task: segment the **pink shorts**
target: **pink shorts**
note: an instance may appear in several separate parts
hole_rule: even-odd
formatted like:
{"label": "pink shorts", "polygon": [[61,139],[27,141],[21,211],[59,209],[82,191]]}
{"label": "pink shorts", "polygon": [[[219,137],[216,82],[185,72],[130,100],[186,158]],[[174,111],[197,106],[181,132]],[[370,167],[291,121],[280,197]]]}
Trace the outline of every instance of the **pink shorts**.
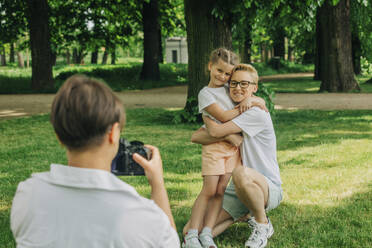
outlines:
{"label": "pink shorts", "polygon": [[223,175],[227,173],[231,173],[235,167],[242,165],[240,153],[239,148],[234,146],[227,142],[222,141],[208,145],[202,145],[202,176],[209,175]]}

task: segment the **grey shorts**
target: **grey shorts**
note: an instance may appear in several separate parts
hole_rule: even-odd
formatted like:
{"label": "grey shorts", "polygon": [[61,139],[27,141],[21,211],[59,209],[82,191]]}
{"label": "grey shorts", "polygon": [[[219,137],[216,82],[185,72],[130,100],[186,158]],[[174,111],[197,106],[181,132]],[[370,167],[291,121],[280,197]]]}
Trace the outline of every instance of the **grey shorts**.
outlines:
{"label": "grey shorts", "polygon": [[[246,215],[250,212],[248,208],[239,200],[235,192],[235,186],[231,179],[231,181],[226,190],[224,194],[223,205],[223,209],[227,212],[233,217],[234,221],[241,217]],[[267,212],[278,207],[283,197],[283,191],[281,187],[276,185],[269,179],[265,177],[268,184],[269,189],[269,193],[267,205],[265,211]]]}

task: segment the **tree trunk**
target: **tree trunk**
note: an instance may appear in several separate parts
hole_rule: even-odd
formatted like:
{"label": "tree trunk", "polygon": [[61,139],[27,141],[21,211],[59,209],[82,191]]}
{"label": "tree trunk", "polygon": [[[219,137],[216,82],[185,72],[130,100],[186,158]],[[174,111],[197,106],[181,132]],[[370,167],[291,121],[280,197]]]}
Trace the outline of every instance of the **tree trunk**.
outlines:
{"label": "tree trunk", "polygon": [[202,1],[198,0],[184,0],[185,12],[188,52],[188,92],[185,110],[191,113],[193,112],[193,107],[197,106],[197,98],[199,91],[209,82],[209,75],[207,68],[211,51],[219,47],[224,47],[228,49],[232,48],[231,26],[229,22],[226,18],[222,20],[220,18],[216,18],[211,14],[214,5],[216,4],[216,0],[206,0]]}
{"label": "tree trunk", "polygon": [[293,62],[294,61],[293,54],[293,50],[292,46],[288,45],[288,61]]}
{"label": "tree trunk", "polygon": [[11,43],[10,46],[10,53],[9,62],[11,63],[15,63],[15,52],[14,43]]}
{"label": "tree trunk", "polygon": [[5,48],[3,45],[1,48],[0,56],[1,60],[0,58],[1,62],[1,66],[5,66],[7,65],[6,63],[6,59]]}
{"label": "tree trunk", "polygon": [[97,64],[98,60],[98,49],[97,49],[91,53],[91,64]]}
{"label": "tree trunk", "polygon": [[278,27],[275,31],[275,33],[273,39],[273,43],[274,53],[273,53],[275,57],[279,57],[284,60],[285,52],[285,33],[284,29],[280,27],[280,28]]}
{"label": "tree trunk", "polygon": [[142,68],[140,75],[140,79],[145,80],[157,81],[160,80],[159,61],[160,52],[159,49],[160,45],[159,44],[159,29],[160,27],[158,17],[159,17],[158,0],[151,0],[148,4],[145,0],[143,3],[143,8],[142,13],[144,38],[143,42],[144,54],[144,58]]}
{"label": "tree trunk", "polygon": [[328,0],[320,7],[321,35],[321,42],[325,52],[320,54],[321,59],[320,64],[322,73],[320,91],[337,92],[347,92],[353,90],[361,90],[354,76],[352,57],[351,39],[350,20],[350,0],[340,0],[338,4],[334,6],[331,5]]}
{"label": "tree trunk", "polygon": [[49,8],[47,0],[27,0],[28,14],[28,18],[30,37],[31,54],[32,62],[32,89],[37,90],[41,90],[46,91],[54,89],[54,83],[52,71],[51,50],[50,42],[49,23]]}
{"label": "tree trunk", "polygon": [[107,64],[108,54],[107,48],[106,48],[102,57],[102,61],[101,64],[103,65]]}
{"label": "tree trunk", "polygon": [[252,32],[251,28],[247,28],[247,30],[245,33],[244,41],[242,46],[241,47],[240,55],[241,59],[241,62],[244,63],[250,64],[252,62],[251,59],[251,47],[252,45],[251,30]]}
{"label": "tree trunk", "polygon": [[161,27],[159,27],[159,63],[162,64],[164,63],[164,58],[163,51],[162,42]]}
{"label": "tree trunk", "polygon": [[16,55],[17,53],[17,57],[18,67],[23,68],[24,68],[24,60],[22,55],[21,52],[17,52]]}
{"label": "tree trunk", "polygon": [[70,51],[71,50],[67,49],[65,54],[66,58],[66,64],[69,65],[71,64],[71,56]]}
{"label": "tree trunk", "polygon": [[114,65],[116,64],[116,51],[115,44],[111,51],[111,64]]}
{"label": "tree trunk", "polygon": [[84,58],[86,54],[84,52],[83,48],[74,48],[73,51],[73,59],[75,64],[84,64]]}
{"label": "tree trunk", "polygon": [[56,64],[57,56],[56,52],[52,52],[51,56],[51,60],[52,66],[55,66]]}
{"label": "tree trunk", "polygon": [[322,41],[322,33],[323,33],[322,29],[321,20],[321,12],[323,11],[321,7],[318,7],[316,14],[316,42],[314,68],[314,80],[321,80],[322,77],[321,72],[321,54],[325,54],[324,45],[321,41]]}
{"label": "tree trunk", "polygon": [[78,52],[77,48],[73,48],[73,55],[72,53],[74,64],[79,64]]}
{"label": "tree trunk", "polygon": [[358,34],[353,34],[352,32],[352,60],[353,64],[354,72],[356,75],[360,75],[361,73],[361,54],[362,56],[361,44]]}

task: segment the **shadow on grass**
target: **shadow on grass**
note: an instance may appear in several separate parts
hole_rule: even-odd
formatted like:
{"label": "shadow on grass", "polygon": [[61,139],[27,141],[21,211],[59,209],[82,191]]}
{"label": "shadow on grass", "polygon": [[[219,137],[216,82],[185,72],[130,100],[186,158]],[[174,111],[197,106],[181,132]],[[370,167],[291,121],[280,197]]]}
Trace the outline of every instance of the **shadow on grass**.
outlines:
{"label": "shadow on grass", "polygon": [[343,140],[364,139],[372,139],[372,125],[372,110],[336,111],[325,111],[303,110],[299,110],[297,111],[277,111],[274,121],[274,126],[276,133],[278,150],[296,149],[300,147],[313,147],[322,144],[334,144]]}

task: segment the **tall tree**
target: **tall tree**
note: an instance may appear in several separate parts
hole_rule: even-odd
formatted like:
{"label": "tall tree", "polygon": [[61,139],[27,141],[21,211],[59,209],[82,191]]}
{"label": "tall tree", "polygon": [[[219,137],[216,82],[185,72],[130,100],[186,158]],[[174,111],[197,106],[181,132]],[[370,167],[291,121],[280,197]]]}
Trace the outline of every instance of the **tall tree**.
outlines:
{"label": "tall tree", "polygon": [[49,8],[47,0],[27,0],[27,13],[30,37],[30,41],[32,62],[32,89],[39,90],[49,90],[54,87],[54,83],[52,71],[51,50],[50,42],[49,23]]}
{"label": "tall tree", "polygon": [[231,24],[226,17],[222,18],[218,18],[212,14],[212,11],[216,2],[215,0],[206,0],[202,1],[198,0],[184,0],[188,50],[188,87],[187,102],[185,108],[186,112],[192,112],[193,107],[197,105],[196,99],[201,88],[207,84],[209,76],[207,72],[207,64],[209,60],[209,56],[211,51],[219,47],[224,47],[228,49],[232,49]]}
{"label": "tall tree", "polygon": [[352,57],[351,40],[350,15],[350,0],[340,0],[336,5],[332,5],[331,0],[326,0],[320,8],[319,10],[320,32],[320,47],[316,48],[320,50],[320,74],[321,82],[320,91],[337,92],[347,92],[351,90],[361,90],[354,76]]}
{"label": "tall tree", "polygon": [[149,2],[145,1],[143,3],[142,15],[143,23],[143,27],[144,39],[143,43],[144,53],[144,58],[142,68],[140,75],[140,79],[145,80],[149,80],[156,81],[160,80],[159,62],[160,50],[160,44],[159,46],[160,36],[159,38],[160,32],[159,15],[158,0],[150,0]]}

